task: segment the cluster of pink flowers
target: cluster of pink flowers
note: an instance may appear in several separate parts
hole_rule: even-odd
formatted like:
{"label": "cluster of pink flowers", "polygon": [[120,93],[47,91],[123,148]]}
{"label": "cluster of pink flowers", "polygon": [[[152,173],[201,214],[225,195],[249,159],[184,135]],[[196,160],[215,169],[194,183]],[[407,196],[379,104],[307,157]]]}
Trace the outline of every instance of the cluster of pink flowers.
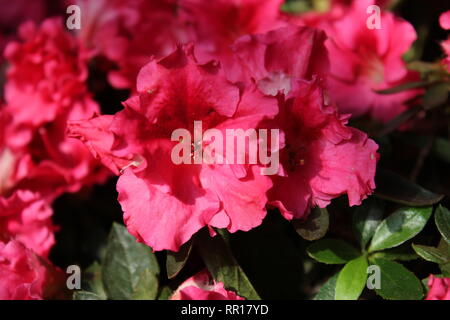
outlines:
{"label": "cluster of pink flowers", "polygon": [[[7,69],[0,119],[0,298],[46,298],[61,274],[47,260],[57,228],[52,222],[52,202],[64,192],[78,192],[82,187],[104,182],[113,173],[119,176],[117,187],[126,225],[131,234],[155,250],[176,250],[202,228],[227,228],[230,232],[251,230],[261,224],[269,208],[277,208],[287,220],[305,218],[313,206],[325,207],[339,195],[348,195],[349,205],[359,205],[375,188],[374,178],[378,157],[376,144],[364,133],[347,125],[349,117],[367,115],[381,121],[388,121],[409,107],[407,102],[421,93],[416,89],[392,95],[380,95],[375,91],[389,88],[417,78],[417,74],[407,70],[402,58],[417,36],[412,25],[388,12],[382,12],[382,30],[366,29],[367,6],[381,1],[333,1],[328,12],[293,16],[281,12],[282,0],[134,0],[67,1],[79,5],[82,13],[81,30],[68,31],[60,18],[46,19],[39,24],[25,21],[3,51]],[[282,133],[279,150],[280,167],[276,175],[267,176],[260,173],[265,164],[176,164],[171,160],[172,132],[179,128],[192,130],[193,121],[202,121],[204,130],[213,128],[218,130],[259,128],[278,129]],[[112,87],[131,90],[122,110],[113,115],[103,115],[88,89],[88,63],[98,58],[108,61],[108,80]],[[189,279],[172,298],[241,298],[224,289],[222,283],[212,283],[206,272]],[[442,20],[443,27],[449,27],[448,14]]]}
{"label": "cluster of pink flowers", "polygon": [[[213,227],[226,228],[231,232],[247,231],[261,224],[269,207],[277,207],[286,219],[305,218],[312,206],[325,207],[334,198],[347,193],[351,205],[358,205],[374,188],[374,175],[378,157],[377,146],[365,133],[347,126],[348,115],[339,113],[328,87],[329,63],[325,32],[319,29],[287,23],[278,9],[282,1],[265,1],[263,6],[257,1],[211,1],[188,0],[180,2],[164,32],[180,36],[176,45],[173,37],[165,36],[167,43],[161,47],[174,49],[168,54],[154,51],[154,43],[147,38],[148,60],[140,66],[139,60],[126,59],[126,66],[116,54],[118,70],[112,70],[109,78],[115,86],[118,78],[124,79],[140,68],[130,98],[123,103],[124,109],[114,115],[98,115],[88,120],[69,122],[69,135],[80,139],[103,164],[120,176],[117,187],[127,229],[139,240],[156,250],[176,250],[201,228],[207,226],[214,235]],[[202,121],[204,130],[213,128],[222,132],[228,129],[266,128],[279,129],[282,134],[279,153],[281,165],[276,176],[261,175],[261,164],[174,164],[170,155],[176,142],[171,140],[172,132],[179,128],[192,130],[193,121]],[[141,36],[140,23],[128,25],[130,36],[120,49],[127,51],[133,49]],[[109,12],[122,8],[123,3],[108,2],[102,11]],[[109,56],[110,51],[101,45],[95,54]],[[139,8],[133,4],[126,7],[139,16]],[[163,13],[166,8],[173,1],[160,1]],[[102,43],[111,43],[102,30]],[[179,32],[180,26],[184,26],[184,32]]]}
{"label": "cluster of pink flowers", "polygon": [[[52,212],[51,204],[61,193],[78,191],[82,186],[104,181],[110,174],[91,155],[82,143],[66,136],[67,121],[88,118],[99,112],[99,108],[87,90],[87,56],[78,40],[65,30],[61,19],[47,19],[38,27],[32,22],[27,22],[21,25],[18,31],[18,40],[9,43],[4,52],[8,67],[4,89],[4,104],[0,109],[0,236],[2,247],[0,257],[0,279],[6,281],[5,290],[0,298],[46,298],[43,285],[60,271],[51,267],[47,260],[49,252],[55,242],[53,233],[56,229],[51,220]],[[36,274],[28,269],[43,270]]]}

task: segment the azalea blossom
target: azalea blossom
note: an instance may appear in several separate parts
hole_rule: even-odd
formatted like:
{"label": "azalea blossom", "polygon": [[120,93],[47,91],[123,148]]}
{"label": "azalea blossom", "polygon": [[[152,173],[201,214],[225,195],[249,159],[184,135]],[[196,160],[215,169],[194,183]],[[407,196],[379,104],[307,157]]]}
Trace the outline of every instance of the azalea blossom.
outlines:
{"label": "azalea blossom", "polygon": [[[328,77],[328,83],[331,98],[336,102],[339,109],[342,113],[349,113],[355,117],[367,114],[376,119],[385,122],[400,114],[408,108],[408,102],[421,94],[422,90],[409,90],[394,94],[380,94],[375,91],[391,88],[407,82],[419,81],[419,73],[408,70],[402,57],[410,48],[412,44],[416,39],[416,32],[411,24],[390,12],[382,11],[380,17],[381,29],[368,29],[367,20],[369,16],[366,12],[368,6],[375,4],[373,0],[352,1],[353,3],[344,10],[334,8],[330,15],[318,16],[311,23],[307,16],[304,20],[300,15],[295,21],[299,24],[311,25],[325,31],[328,38],[326,44],[330,61],[330,71]],[[337,9],[339,13],[334,13]]]}
{"label": "azalea blossom", "polygon": [[97,157],[114,172],[121,172],[117,187],[126,225],[131,233],[140,241],[144,242],[155,250],[176,250],[203,226],[226,228],[230,231],[248,230],[259,225],[266,214],[267,191],[272,185],[270,178],[260,174],[260,165],[234,164],[174,164],[171,158],[172,149],[177,143],[171,139],[172,131],[182,128],[192,131],[194,121],[202,121],[204,130],[215,128],[222,133],[227,129],[240,129],[257,128],[261,121],[275,116],[278,111],[277,98],[264,96],[252,85],[244,87],[233,84],[227,80],[219,65],[213,61],[203,65],[196,61],[191,45],[184,48],[180,47],[170,55],[160,60],[153,60],[140,71],[137,81],[137,94],[124,102],[124,109],[113,117],[107,116],[96,117],[88,121],[71,123],[69,134],[85,142]]}
{"label": "azalea blossom", "polygon": [[0,291],[0,300],[39,300],[57,297],[64,283],[64,276],[60,270],[52,266],[50,262],[38,256],[31,250],[27,248],[20,242],[15,240],[7,241],[0,240],[0,278],[1,282]]}
{"label": "azalea blossom", "polygon": [[5,87],[6,104],[0,107],[0,232],[18,240],[45,258],[55,242],[53,233],[56,229],[51,220],[52,213],[51,204],[54,199],[65,191],[74,192],[79,190],[82,186],[104,181],[108,174],[90,154],[86,147],[79,141],[65,136],[67,120],[87,118],[100,111],[97,104],[92,100],[87,90],[85,82],[87,78],[87,62],[82,49],[71,35],[64,30],[60,19],[48,19],[39,28],[33,22],[22,24],[19,35],[22,41],[15,41],[8,44],[5,55],[9,65]]}
{"label": "azalea blossom", "polygon": [[89,48],[91,55],[105,57],[116,65],[108,74],[109,81],[115,88],[127,88],[134,89],[136,76],[141,68],[150,61],[152,57],[161,58],[173,51],[179,43],[186,43],[189,39],[186,30],[183,26],[182,20],[178,17],[179,6],[176,0],[137,0],[133,1],[115,0],[98,0],[94,1],[88,0],[71,0],[67,3],[73,3],[80,6],[82,17],[81,23],[83,27],[78,31],[78,38]]}
{"label": "azalea blossom", "polygon": [[[446,67],[449,72],[450,72],[450,35],[447,40],[441,42],[441,46],[446,56],[443,60],[443,63]],[[441,28],[445,30],[450,30],[450,9],[449,11],[442,13],[439,20]]]}
{"label": "azalea blossom", "polygon": [[232,291],[226,290],[223,283],[214,281],[211,276],[207,270],[203,270],[185,281],[176,289],[170,298],[172,300],[246,300]]}
{"label": "azalea blossom", "polygon": [[[21,42],[11,42],[4,52],[9,64],[5,89],[6,103],[0,110],[7,119],[1,129],[6,138],[0,152],[13,154],[15,162],[27,163],[27,170],[22,170],[23,180],[9,183],[33,189],[40,178],[46,177],[48,192],[78,191],[83,185],[105,180],[106,172],[101,169],[85,147],[79,141],[65,137],[66,124],[68,120],[86,119],[99,112],[99,108],[88,93],[86,85],[87,73],[87,61],[82,48],[74,38],[63,29],[62,22],[58,19],[48,19],[39,27],[30,22],[22,25],[19,31]],[[44,186],[40,185],[40,192]]]}
{"label": "azalea blossom", "polygon": [[346,126],[348,116],[338,114],[336,107],[330,102],[318,78],[310,81],[299,80],[294,90],[288,98],[281,103],[280,113],[276,119],[277,126],[284,131],[286,147],[281,150],[281,162],[286,175],[273,176],[274,186],[269,193],[271,204],[279,208],[282,214],[286,219],[303,218],[313,206],[326,207],[333,198],[346,193],[350,205],[359,205],[375,188],[374,178],[378,156],[376,143],[368,138],[366,134],[356,129]]}
{"label": "azalea blossom", "polygon": [[266,33],[242,36],[231,46],[233,53],[232,63],[225,64],[225,70],[228,78],[234,82],[255,82],[259,90],[265,94],[276,96],[279,92],[288,95],[298,79],[304,79],[309,80],[317,76],[324,78],[328,73],[329,66],[328,55],[324,43],[326,38],[324,32],[314,28],[291,25],[286,26],[272,30]]}
{"label": "azalea blossom", "polygon": [[186,22],[188,30],[191,30],[191,37],[196,43],[196,55],[200,62],[205,62],[213,59],[217,59],[224,63],[229,63],[231,58],[231,45],[240,37],[244,35],[263,33],[279,27],[283,26],[284,22],[281,18],[280,10],[283,0],[267,0],[263,1],[255,0],[219,0],[215,1],[201,0],[180,0],[180,7],[182,10],[180,13],[182,19]]}
{"label": "azalea blossom", "polygon": [[450,278],[440,278],[433,276],[435,275],[430,275],[428,279],[428,284],[429,290],[427,295],[426,300],[450,300]]}
{"label": "azalea blossom", "polygon": [[254,81],[260,91],[268,95],[276,95],[280,93],[280,112],[272,125],[285,133],[285,146],[280,155],[283,173],[273,177],[274,185],[269,194],[271,204],[279,208],[285,219],[304,218],[312,206],[326,207],[332,199],[343,194],[348,194],[350,205],[359,205],[364,198],[371,193],[375,187],[374,178],[377,160],[377,145],[362,132],[346,126],[349,116],[339,114],[327,90],[325,81],[328,71],[328,56],[324,45],[325,35],[321,31],[308,27],[298,27],[290,25],[266,33],[241,37],[233,46],[235,61],[228,71],[228,77],[237,81],[249,82]]}
{"label": "azalea blossom", "polygon": [[45,16],[48,12],[48,8],[45,0],[36,0],[31,2],[27,0],[6,1],[2,0],[0,3],[0,63],[4,62],[3,52],[8,42],[16,38],[15,29],[24,22],[31,20],[37,23],[44,19]]}

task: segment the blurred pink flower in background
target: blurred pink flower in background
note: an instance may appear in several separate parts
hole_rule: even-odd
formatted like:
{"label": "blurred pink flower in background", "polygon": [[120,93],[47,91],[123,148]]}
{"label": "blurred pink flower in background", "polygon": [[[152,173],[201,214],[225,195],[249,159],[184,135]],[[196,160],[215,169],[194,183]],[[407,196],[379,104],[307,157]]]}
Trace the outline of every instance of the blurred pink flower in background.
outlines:
{"label": "blurred pink flower in background", "polygon": [[328,39],[326,43],[330,61],[330,71],[328,77],[328,83],[331,99],[335,101],[340,111],[344,113],[349,113],[355,117],[367,114],[376,119],[384,122],[388,121],[407,109],[408,101],[420,95],[422,90],[415,89],[387,95],[379,94],[375,91],[391,88],[407,82],[417,81],[421,78],[418,73],[408,70],[402,57],[410,48],[412,44],[416,39],[416,32],[411,24],[390,12],[382,11],[380,17],[381,29],[368,29],[366,23],[369,16],[366,11],[368,7],[376,2],[372,0],[352,1],[352,4],[344,7],[340,4],[333,6],[330,12],[324,15],[315,14],[313,19],[308,16],[299,16],[294,18],[296,23],[302,25],[310,25],[326,31]]}
{"label": "blurred pink flower in background", "polygon": [[83,50],[74,38],[64,30],[60,19],[47,19],[40,28],[30,22],[22,25],[19,31],[22,42],[11,42],[5,50],[5,55],[9,63],[5,93],[6,103],[0,110],[8,118],[2,128],[7,136],[2,147],[3,152],[10,151],[14,156],[16,163],[28,163],[27,174],[21,178],[25,181],[17,181],[13,183],[29,188],[36,188],[35,181],[45,176],[46,186],[39,185],[40,189],[48,188],[48,192],[59,194],[65,191],[77,191],[85,184],[104,181],[106,173],[93,158],[83,144],[76,140],[65,137],[66,125],[68,120],[86,119],[100,112],[98,105],[91,97],[86,86],[87,72],[87,61]]}
{"label": "blurred pink flower in background", "polygon": [[182,22],[178,17],[179,8],[176,0],[138,0],[134,1],[116,0],[81,0],[75,1],[67,1],[79,5],[83,14],[81,23],[83,27],[78,32],[79,40],[86,45],[94,56],[103,56],[116,64],[115,68],[111,70],[108,77],[112,85],[117,88],[134,88],[136,77],[140,69],[153,57],[160,58],[172,52],[179,43],[184,43],[188,41],[186,30],[182,28]]}
{"label": "blurred pink flower in background", "polygon": [[55,298],[64,283],[64,276],[62,272],[54,267],[46,260],[38,256],[31,250],[27,248],[18,241],[13,240],[4,242],[0,238],[0,277],[1,281],[0,290],[0,300],[37,300]]}
{"label": "blurred pink flower in background", "polygon": [[[447,67],[448,72],[450,72],[450,35],[447,40],[441,42],[441,46],[446,56],[443,60],[443,64]],[[445,30],[450,30],[450,9],[449,11],[442,13],[439,20],[441,28]]]}
{"label": "blurred pink flower in background", "polygon": [[232,59],[231,45],[241,36],[249,34],[263,33],[284,25],[284,23],[280,18],[280,10],[283,0],[268,0],[264,1],[256,0],[219,0],[215,1],[201,0],[180,0],[180,6],[182,10],[180,13],[181,17],[187,24],[187,28],[192,32],[191,37],[196,43],[196,55],[200,62],[205,62],[213,59],[217,59],[225,63]]}

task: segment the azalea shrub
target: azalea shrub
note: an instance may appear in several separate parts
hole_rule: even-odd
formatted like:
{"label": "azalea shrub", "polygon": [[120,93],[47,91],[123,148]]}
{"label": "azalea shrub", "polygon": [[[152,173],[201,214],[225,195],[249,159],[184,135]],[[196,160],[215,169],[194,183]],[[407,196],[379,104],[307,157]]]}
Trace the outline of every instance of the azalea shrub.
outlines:
{"label": "azalea shrub", "polygon": [[0,1],[0,196],[0,299],[151,300],[234,300],[259,299],[354,300],[450,300],[450,33],[450,5],[449,1],[355,0],[118,0]]}

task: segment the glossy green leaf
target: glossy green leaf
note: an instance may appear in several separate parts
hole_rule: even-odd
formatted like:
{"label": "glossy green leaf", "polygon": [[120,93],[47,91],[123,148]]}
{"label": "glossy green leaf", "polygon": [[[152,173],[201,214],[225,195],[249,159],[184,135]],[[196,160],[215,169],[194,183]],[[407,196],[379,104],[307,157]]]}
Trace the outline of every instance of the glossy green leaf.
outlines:
{"label": "glossy green leaf", "polygon": [[419,257],[412,248],[409,244],[405,243],[405,244],[394,248],[381,251],[378,251],[371,254],[371,257],[376,258],[380,258],[388,260],[407,261],[418,259]]}
{"label": "glossy green leaf", "polygon": [[436,210],[435,217],[435,223],[444,240],[449,244],[450,244],[450,211],[446,208],[440,205]]}
{"label": "glossy green leaf", "polygon": [[335,274],[335,275],[328,279],[328,281],[324,284],[322,286],[318,293],[315,296],[313,300],[335,300],[335,293],[336,285],[339,274],[339,272]]}
{"label": "glossy green leaf", "polygon": [[377,251],[390,248],[395,247],[414,237],[416,235],[423,229],[432,213],[432,207],[428,207],[424,208],[402,208],[396,211],[380,223],[376,230],[371,242],[369,249],[369,252]]}
{"label": "glossy green leaf", "polygon": [[166,269],[168,278],[171,279],[178,275],[178,274],[182,269],[185,265],[189,257],[192,247],[192,241],[189,241],[180,247],[179,252],[174,252],[168,251],[166,261]]}
{"label": "glossy green leaf", "polygon": [[419,245],[412,244],[412,246],[415,251],[419,256],[428,261],[440,264],[443,263],[449,262],[449,257],[447,256],[437,248],[429,246]]}
{"label": "glossy green leaf", "polygon": [[225,288],[232,290],[244,298],[253,300],[260,299],[259,295],[255,290],[244,272],[235,259],[230,249],[220,233],[211,238],[207,230],[201,230],[196,236],[195,246],[198,248],[207,268],[215,280],[224,283]]}
{"label": "glossy green leaf", "polygon": [[92,292],[84,291],[75,291],[73,295],[73,300],[103,300],[105,299]]}
{"label": "glossy green leaf", "polygon": [[335,292],[335,296],[336,300],[357,300],[362,292],[366,284],[368,263],[366,256],[361,256],[357,258],[348,262],[340,272],[337,280]]}
{"label": "glossy green leaf", "polygon": [[169,286],[163,286],[158,294],[157,300],[169,300],[169,299],[173,292],[172,291]]}
{"label": "glossy green leaf", "polygon": [[385,204],[382,200],[371,197],[363,202],[363,204],[356,209],[353,215],[353,229],[357,238],[360,243],[362,248],[365,248],[368,243],[372,237],[377,227],[381,221],[383,216]]}
{"label": "glossy green leaf", "polygon": [[376,183],[377,187],[375,193],[376,196],[394,202],[410,206],[429,206],[438,203],[443,197],[443,195],[433,193],[410,181],[391,171],[378,168],[376,176]]}
{"label": "glossy green leaf", "polygon": [[450,245],[445,239],[441,238],[437,247],[438,249],[446,255],[449,255],[450,257]]}
{"label": "glossy green leaf", "polygon": [[423,298],[423,288],[419,279],[411,272],[402,265],[396,262],[383,259],[374,259],[370,261],[379,267],[381,272],[380,276],[381,282],[379,289],[375,288],[376,292],[385,299],[392,300],[419,300]]}
{"label": "glossy green leaf", "polygon": [[450,263],[447,263],[439,265],[440,268],[443,276],[447,278],[449,278],[450,276]]}
{"label": "glossy green leaf", "polygon": [[99,298],[103,299],[107,298],[104,288],[102,280],[102,274],[101,265],[97,262],[95,262],[90,266],[83,272],[82,281],[82,288],[87,292],[96,294]]}
{"label": "glossy green leaf", "polygon": [[325,235],[328,229],[329,225],[329,216],[328,212],[326,208],[321,208],[317,207],[313,209],[305,222],[298,220],[294,220],[292,223],[296,231],[300,236],[306,240],[312,241],[320,239]]}
{"label": "glossy green leaf", "polygon": [[130,234],[124,226],[114,223],[110,233],[104,259],[102,273],[102,277],[105,290],[109,299],[119,299],[123,300],[140,299],[155,299],[158,289],[157,275],[159,274],[159,267],[156,258],[149,247],[143,244],[137,242],[135,238]]}
{"label": "glossy green leaf", "polygon": [[338,239],[323,239],[315,242],[308,247],[307,250],[308,255],[314,259],[320,262],[328,264],[343,264],[358,257],[361,253],[345,241]]}

